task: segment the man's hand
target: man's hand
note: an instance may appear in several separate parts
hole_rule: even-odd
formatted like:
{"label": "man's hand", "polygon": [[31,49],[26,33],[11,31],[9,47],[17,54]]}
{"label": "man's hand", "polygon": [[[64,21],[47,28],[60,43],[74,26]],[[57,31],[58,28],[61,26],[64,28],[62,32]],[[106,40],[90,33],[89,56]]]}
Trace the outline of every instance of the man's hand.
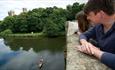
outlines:
{"label": "man's hand", "polygon": [[79,45],[81,46],[77,46],[77,47],[79,51],[87,54],[92,55],[98,58],[99,59],[100,59],[102,55],[104,52],[103,52],[98,48],[94,46],[87,46],[87,49],[86,46]]}
{"label": "man's hand", "polygon": [[95,52],[91,51],[90,47],[95,47],[90,43],[85,40],[86,39],[81,39],[80,42],[81,42],[81,46],[79,50],[86,51],[84,53],[91,55]]}

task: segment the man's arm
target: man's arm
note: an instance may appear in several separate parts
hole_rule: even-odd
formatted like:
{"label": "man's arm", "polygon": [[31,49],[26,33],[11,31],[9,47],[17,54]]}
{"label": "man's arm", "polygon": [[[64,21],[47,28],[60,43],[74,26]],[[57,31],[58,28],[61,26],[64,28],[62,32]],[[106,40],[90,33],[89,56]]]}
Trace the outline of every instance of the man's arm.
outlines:
{"label": "man's arm", "polygon": [[115,54],[110,53],[106,52],[104,52],[95,47],[93,47],[95,48],[90,51],[94,51],[94,54],[93,55],[98,58],[101,62],[109,67],[114,70],[115,70]]}
{"label": "man's arm", "polygon": [[83,39],[88,40],[88,39],[96,37],[96,27],[91,27],[93,28],[87,29],[89,30],[81,34],[80,35],[79,39],[82,40]]}
{"label": "man's arm", "polygon": [[[99,48],[93,46],[88,48],[89,50],[90,48],[90,52],[88,51],[86,47],[78,47],[78,50],[84,53],[91,55],[91,54],[97,58],[103,63],[112,69],[115,70],[115,54],[110,53],[101,51]],[[87,50],[84,50],[85,49]]]}
{"label": "man's arm", "polygon": [[100,59],[102,63],[103,63],[114,70],[115,70],[115,54],[105,52],[105,53],[102,54],[101,59]]}
{"label": "man's arm", "polygon": [[90,43],[86,40],[90,40],[88,39],[96,37],[96,27],[93,27],[91,28],[87,31],[81,34],[79,38],[80,42],[82,46],[87,46],[87,43]]}

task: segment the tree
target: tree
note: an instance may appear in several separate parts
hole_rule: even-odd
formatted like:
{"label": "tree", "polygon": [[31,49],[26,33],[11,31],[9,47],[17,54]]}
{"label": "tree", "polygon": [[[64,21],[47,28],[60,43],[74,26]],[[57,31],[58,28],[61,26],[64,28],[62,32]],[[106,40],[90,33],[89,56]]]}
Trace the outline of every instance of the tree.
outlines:
{"label": "tree", "polygon": [[12,31],[15,33],[24,33],[28,32],[27,26],[28,28],[27,19],[27,13],[22,13],[15,18],[15,22],[12,27]]}
{"label": "tree", "polygon": [[57,25],[58,24],[55,24],[50,18],[49,20],[48,18],[47,23],[44,28],[44,31],[43,31],[45,35],[49,36],[50,37],[58,36],[59,34],[59,29]]}
{"label": "tree", "polygon": [[67,11],[68,15],[67,16],[67,20],[75,20],[75,17],[76,13],[77,13],[82,10],[85,4],[80,4],[77,2],[72,5],[73,6],[69,5],[67,7]]}
{"label": "tree", "polygon": [[2,31],[8,29],[12,29],[10,30],[14,33],[25,33],[38,32],[42,32],[46,34],[48,36],[55,36],[62,35],[60,34],[65,32],[65,22],[69,20],[75,20],[75,14],[81,10],[82,10],[82,9],[84,6],[84,4],[80,4],[76,2],[77,3],[72,4],[74,5],[69,5],[68,4],[67,9],[64,9],[56,7],[57,6],[51,7],[47,7],[46,9],[44,8],[36,8],[30,11],[26,12],[22,12],[21,14],[13,16],[8,16],[1,22],[0,23],[1,23],[0,26],[0,31]]}
{"label": "tree", "polygon": [[0,27],[0,31],[6,30],[7,29],[11,29],[15,21],[15,17],[13,16],[8,16],[1,22]]}
{"label": "tree", "polygon": [[31,32],[39,32],[43,31],[44,24],[43,19],[45,19],[44,13],[45,11],[45,9],[41,8],[37,9],[34,9],[30,12],[28,12],[28,19],[27,17],[28,25],[28,31]]}

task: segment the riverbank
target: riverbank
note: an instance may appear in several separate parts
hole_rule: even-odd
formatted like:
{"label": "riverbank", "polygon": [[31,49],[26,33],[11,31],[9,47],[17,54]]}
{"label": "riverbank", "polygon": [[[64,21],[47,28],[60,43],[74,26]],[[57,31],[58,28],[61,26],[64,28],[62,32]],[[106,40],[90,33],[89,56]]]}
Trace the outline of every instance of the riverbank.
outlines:
{"label": "riverbank", "polygon": [[[9,34],[0,34],[1,37],[7,36],[10,37],[8,36],[14,37],[18,37],[16,36],[23,37],[38,37],[39,36],[48,37],[50,37],[46,35],[41,32],[42,33],[21,33]],[[56,37],[65,36],[64,32],[63,34],[57,36],[53,36],[51,37]]]}
{"label": "riverbank", "polygon": [[[44,36],[43,33],[17,33],[15,34],[3,34],[6,36]],[[3,36],[3,35],[2,34],[2,36]]]}

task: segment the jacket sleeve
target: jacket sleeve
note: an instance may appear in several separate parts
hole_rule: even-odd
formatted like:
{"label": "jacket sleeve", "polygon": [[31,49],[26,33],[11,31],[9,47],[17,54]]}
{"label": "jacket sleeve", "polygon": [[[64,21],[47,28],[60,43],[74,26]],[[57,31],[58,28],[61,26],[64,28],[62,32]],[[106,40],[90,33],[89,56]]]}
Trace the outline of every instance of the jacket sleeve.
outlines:
{"label": "jacket sleeve", "polygon": [[95,38],[96,36],[96,27],[93,27],[91,28],[87,31],[81,34],[79,38],[80,39],[84,39],[89,40],[91,38]]}
{"label": "jacket sleeve", "polygon": [[115,54],[110,53],[106,52],[102,55],[101,60],[102,64],[103,63],[112,69],[115,70]]}

